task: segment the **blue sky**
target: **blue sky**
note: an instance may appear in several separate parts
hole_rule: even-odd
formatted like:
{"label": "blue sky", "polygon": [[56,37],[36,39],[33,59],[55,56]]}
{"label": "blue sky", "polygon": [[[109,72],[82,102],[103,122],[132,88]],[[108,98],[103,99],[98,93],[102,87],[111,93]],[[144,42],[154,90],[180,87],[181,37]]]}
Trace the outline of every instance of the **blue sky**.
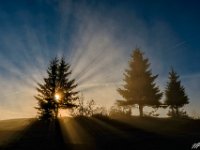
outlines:
{"label": "blue sky", "polygon": [[122,84],[123,72],[127,65],[132,50],[136,47],[140,47],[141,49],[150,60],[153,74],[159,74],[157,82],[163,92],[166,84],[168,73],[171,66],[173,66],[180,76],[183,84],[190,99],[190,103],[186,108],[190,115],[200,115],[199,108],[200,106],[198,90],[200,89],[200,46],[198,41],[200,38],[200,2],[197,0],[171,0],[167,1],[161,0],[144,1],[136,0],[123,0],[119,1],[115,0],[46,0],[28,0],[10,1],[2,0],[0,3],[0,104],[0,112],[5,114],[0,119],[16,117],[26,117],[35,116],[36,111],[33,107],[37,104],[33,96],[36,92],[35,87],[37,82],[41,82],[43,78],[50,59],[56,56],[64,56],[71,65],[73,72],[72,76],[76,78],[79,85],[79,89],[85,95],[86,99],[94,99],[99,105],[110,106],[114,104],[115,100],[121,98],[115,90]]}

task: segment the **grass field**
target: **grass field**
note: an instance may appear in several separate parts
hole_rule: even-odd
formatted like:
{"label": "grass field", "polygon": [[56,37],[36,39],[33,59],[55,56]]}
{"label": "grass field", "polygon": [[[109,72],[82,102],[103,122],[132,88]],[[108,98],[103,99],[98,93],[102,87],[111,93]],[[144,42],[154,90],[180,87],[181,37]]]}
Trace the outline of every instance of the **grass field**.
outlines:
{"label": "grass field", "polygon": [[143,149],[162,150],[181,149],[179,150],[187,149],[191,149],[193,143],[200,142],[200,120],[179,119],[177,120],[173,119],[126,117],[120,118],[116,117],[111,119],[106,117],[81,117],[73,118],[65,117],[67,118],[62,118],[57,121],[47,122],[41,121],[34,119],[24,119],[0,121],[0,149],[13,150],[11,149],[23,150],[27,149],[32,150],[46,149],[50,150],[57,149],[69,149],[78,150],[82,149],[101,150],[110,149],[119,150],[123,149],[138,150]]}
{"label": "grass field", "polygon": [[14,140],[16,140],[21,137],[23,132],[28,126],[32,124],[35,119],[12,119],[10,120],[4,120],[0,121],[0,146],[5,145],[11,141]]}

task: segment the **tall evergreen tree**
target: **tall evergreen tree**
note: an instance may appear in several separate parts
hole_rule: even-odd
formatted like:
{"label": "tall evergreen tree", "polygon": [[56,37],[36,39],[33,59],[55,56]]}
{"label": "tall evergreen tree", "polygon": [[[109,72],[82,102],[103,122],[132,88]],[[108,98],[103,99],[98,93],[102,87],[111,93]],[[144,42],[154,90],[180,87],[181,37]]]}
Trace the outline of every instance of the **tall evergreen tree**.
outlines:
{"label": "tall evergreen tree", "polygon": [[185,92],[185,90],[183,86],[181,85],[181,81],[179,80],[179,76],[177,74],[174,70],[173,67],[169,73],[169,82],[167,82],[167,84],[165,92],[166,97],[165,104],[166,104],[171,108],[172,112],[172,116],[179,116],[179,108],[180,108],[189,103],[189,99]]}
{"label": "tall evergreen tree", "polygon": [[71,79],[70,81],[69,76],[71,75],[72,71],[70,69],[70,65],[65,62],[63,58],[62,58],[59,65],[58,71],[57,92],[60,96],[60,100],[59,103],[61,108],[70,108],[76,106],[73,102],[79,98],[77,94],[79,93],[74,89],[77,87],[77,84],[75,84],[75,79]]}
{"label": "tall evergreen tree", "polygon": [[59,108],[63,108],[64,109],[73,107],[76,105],[72,102],[78,99],[78,95],[77,97],[78,92],[75,92],[74,89],[76,88],[77,84],[75,84],[75,80],[74,79],[70,80],[69,78],[70,74],[71,76],[70,65],[65,62],[63,58],[60,60],[56,58],[54,58],[50,63],[50,64],[47,70],[48,77],[44,78],[44,82],[43,84],[39,83],[37,89],[38,93],[35,97],[38,102],[38,107],[36,107],[41,118],[49,119],[50,118],[57,118]]}
{"label": "tall evergreen tree", "polygon": [[38,102],[38,107],[35,108],[38,109],[38,112],[41,118],[53,118],[54,114],[54,111],[56,104],[54,100],[55,91],[56,87],[56,81],[58,65],[58,60],[59,59],[55,58],[50,62],[49,66],[47,70],[48,78],[44,78],[44,84],[38,83],[38,87],[36,88],[38,92],[37,96],[35,96]]}
{"label": "tall evergreen tree", "polygon": [[141,52],[139,48],[136,48],[131,56],[131,59],[129,63],[129,69],[126,69],[124,75],[124,79],[125,83],[123,87],[124,88],[120,88],[117,90],[119,93],[125,100],[119,100],[118,99],[117,104],[122,106],[133,105],[137,104],[139,106],[139,110],[140,116],[143,116],[143,107],[146,106],[159,106],[160,104],[159,100],[161,99],[162,95],[162,94],[159,89],[154,82],[158,75],[153,76],[150,69],[149,70],[150,64],[148,59],[143,57],[143,53]]}

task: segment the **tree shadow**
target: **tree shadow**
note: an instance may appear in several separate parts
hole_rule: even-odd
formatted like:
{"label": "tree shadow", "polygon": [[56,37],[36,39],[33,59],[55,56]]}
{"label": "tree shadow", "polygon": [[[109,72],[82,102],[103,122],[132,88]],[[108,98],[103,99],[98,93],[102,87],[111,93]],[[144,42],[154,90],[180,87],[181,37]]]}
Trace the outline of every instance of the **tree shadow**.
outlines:
{"label": "tree shadow", "polygon": [[35,119],[29,118],[31,119],[27,119],[21,118],[23,119],[14,119],[4,120],[0,121],[0,148],[9,143],[12,141],[19,139],[20,137],[26,129],[27,127],[28,129],[29,125],[33,123]]}
{"label": "tree shadow", "polygon": [[[129,149],[142,150],[151,149],[156,150],[187,149],[191,149],[193,143],[197,143],[198,138],[200,134],[199,132],[195,135],[184,134],[180,136],[168,135],[161,134],[135,126],[132,124],[118,120],[107,118],[83,117],[69,118],[65,117],[58,120],[50,121],[42,121],[36,120],[27,128],[23,131],[23,135],[18,139],[12,142],[8,145],[0,149],[11,150],[38,150],[42,149],[55,150],[59,149],[78,150],[113,150]],[[158,125],[161,122],[157,121]]]}
{"label": "tree shadow", "polygon": [[114,150],[123,149],[136,149],[141,150],[152,149],[156,150],[157,149],[161,150],[182,149],[191,149],[193,143],[199,142],[197,140],[197,136],[193,136],[183,135],[182,136],[166,135],[160,134],[142,129],[126,123],[116,120],[105,118],[107,119],[97,118],[85,118],[81,117],[83,118],[77,118],[77,122],[92,136],[96,145],[97,149],[116,149]]}
{"label": "tree shadow", "polygon": [[9,150],[27,150],[27,149],[31,150],[50,149],[48,150],[65,149],[66,147],[66,146],[63,141],[62,135],[60,131],[60,127],[58,122],[57,120],[53,121],[47,121],[35,120],[29,127],[24,130],[22,136],[18,139],[9,143],[9,144],[2,147],[2,149]]}

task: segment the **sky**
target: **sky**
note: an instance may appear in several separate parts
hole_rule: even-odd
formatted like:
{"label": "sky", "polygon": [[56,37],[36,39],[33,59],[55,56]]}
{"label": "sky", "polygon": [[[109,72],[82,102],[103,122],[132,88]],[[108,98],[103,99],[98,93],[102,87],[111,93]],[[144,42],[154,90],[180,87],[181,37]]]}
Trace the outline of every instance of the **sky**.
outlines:
{"label": "sky", "polygon": [[200,116],[200,103],[199,99],[200,79],[200,47],[199,43],[200,35],[200,2],[197,0],[150,0],[62,0],[9,0],[11,1],[1,0],[0,3],[0,115],[0,119],[31,117],[36,116],[37,112],[34,107],[38,105],[34,97],[37,93],[36,89],[37,82],[43,82],[43,78],[47,76],[46,72],[49,62],[52,58],[64,56],[67,62],[71,64],[72,74],[71,78],[75,78],[78,85],[77,89],[83,94],[86,100],[94,99],[99,106],[103,106],[108,108],[114,104],[116,100],[122,98],[116,91],[123,83],[123,72],[128,66],[128,62],[131,54],[134,48],[138,47],[144,52],[144,56],[149,59],[153,75],[159,74],[156,83],[163,92],[165,88],[169,71],[172,66],[180,76],[180,79],[190,99],[190,104],[185,107],[190,116]]}

